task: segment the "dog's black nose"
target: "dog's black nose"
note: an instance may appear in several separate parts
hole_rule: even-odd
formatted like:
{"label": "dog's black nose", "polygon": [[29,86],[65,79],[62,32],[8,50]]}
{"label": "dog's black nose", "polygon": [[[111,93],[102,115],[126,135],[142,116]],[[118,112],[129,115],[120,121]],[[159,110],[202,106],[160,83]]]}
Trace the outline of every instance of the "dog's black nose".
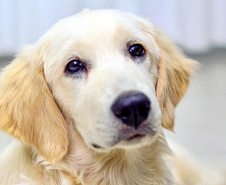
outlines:
{"label": "dog's black nose", "polygon": [[151,103],[148,97],[144,94],[140,92],[134,91],[130,91],[119,96],[116,100],[112,106],[112,110],[115,116],[120,119],[123,123],[129,126],[134,126],[137,130],[137,128],[141,123],[147,119],[150,110],[151,104]]}

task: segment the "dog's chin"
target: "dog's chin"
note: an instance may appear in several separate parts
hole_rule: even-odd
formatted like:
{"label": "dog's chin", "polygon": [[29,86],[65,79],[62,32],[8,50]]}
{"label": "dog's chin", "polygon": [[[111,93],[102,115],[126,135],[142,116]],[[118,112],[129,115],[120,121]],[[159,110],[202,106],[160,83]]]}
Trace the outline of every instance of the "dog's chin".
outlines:
{"label": "dog's chin", "polygon": [[91,144],[91,148],[96,151],[99,152],[107,152],[111,151],[115,149],[122,149],[126,150],[135,149],[139,149],[139,148],[147,145],[151,145],[155,140],[156,136],[155,136],[148,134],[136,134],[126,139],[123,139],[118,141],[114,141],[108,146],[102,146],[95,143]]}

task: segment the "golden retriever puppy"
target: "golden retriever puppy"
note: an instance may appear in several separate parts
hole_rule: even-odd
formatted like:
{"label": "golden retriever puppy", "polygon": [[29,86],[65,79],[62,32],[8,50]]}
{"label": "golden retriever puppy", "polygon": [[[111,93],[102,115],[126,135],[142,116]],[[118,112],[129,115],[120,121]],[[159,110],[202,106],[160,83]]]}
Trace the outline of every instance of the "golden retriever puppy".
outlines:
{"label": "golden retriever puppy", "polygon": [[0,170],[0,185],[7,185],[98,185],[167,185],[174,184],[174,179],[168,164],[166,157],[170,152],[163,133],[163,128],[173,130],[174,122],[174,109],[186,91],[189,83],[189,77],[196,63],[186,57],[154,26],[149,22],[141,18],[114,10],[101,10],[97,11],[84,11],[77,15],[64,19],[51,28],[35,45],[25,48],[17,58],[2,71],[0,82],[0,128],[4,131],[18,139],[1,157]]}

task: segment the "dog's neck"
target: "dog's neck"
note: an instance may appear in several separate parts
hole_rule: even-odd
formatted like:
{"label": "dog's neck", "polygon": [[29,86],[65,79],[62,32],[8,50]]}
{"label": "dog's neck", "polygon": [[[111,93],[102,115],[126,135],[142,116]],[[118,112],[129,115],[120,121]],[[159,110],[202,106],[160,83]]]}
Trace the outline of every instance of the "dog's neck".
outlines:
{"label": "dog's neck", "polygon": [[159,184],[163,185],[168,184],[166,185],[172,184],[172,179],[171,174],[168,168],[165,156],[169,151],[164,135],[160,135],[152,145],[129,150],[115,149],[107,153],[103,153],[95,152],[87,147],[81,137],[81,136],[71,134],[72,140],[78,142],[71,142],[68,153],[64,160],[57,164],[57,168],[62,167],[62,172],[76,184],[92,185],[97,184],[116,185],[116,184],[120,185],[129,184],[155,185]]}

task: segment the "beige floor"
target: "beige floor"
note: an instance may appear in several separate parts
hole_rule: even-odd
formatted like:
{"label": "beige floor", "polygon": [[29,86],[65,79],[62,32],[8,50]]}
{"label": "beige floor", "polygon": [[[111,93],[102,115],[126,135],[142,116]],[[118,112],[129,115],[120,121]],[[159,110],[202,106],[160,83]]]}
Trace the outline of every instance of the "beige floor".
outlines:
{"label": "beige floor", "polygon": [[[202,66],[197,75],[193,77],[190,87],[186,95],[179,105],[176,112],[176,121],[175,134],[167,132],[167,137],[171,138],[186,148],[197,158],[204,163],[207,163],[218,166],[225,166],[226,170],[226,50],[217,50],[208,54],[199,56],[189,56],[192,58],[199,61],[202,65]],[[10,138],[2,133],[0,133],[0,150],[4,148],[9,142]],[[0,60],[0,67],[4,66],[9,59]]]}

